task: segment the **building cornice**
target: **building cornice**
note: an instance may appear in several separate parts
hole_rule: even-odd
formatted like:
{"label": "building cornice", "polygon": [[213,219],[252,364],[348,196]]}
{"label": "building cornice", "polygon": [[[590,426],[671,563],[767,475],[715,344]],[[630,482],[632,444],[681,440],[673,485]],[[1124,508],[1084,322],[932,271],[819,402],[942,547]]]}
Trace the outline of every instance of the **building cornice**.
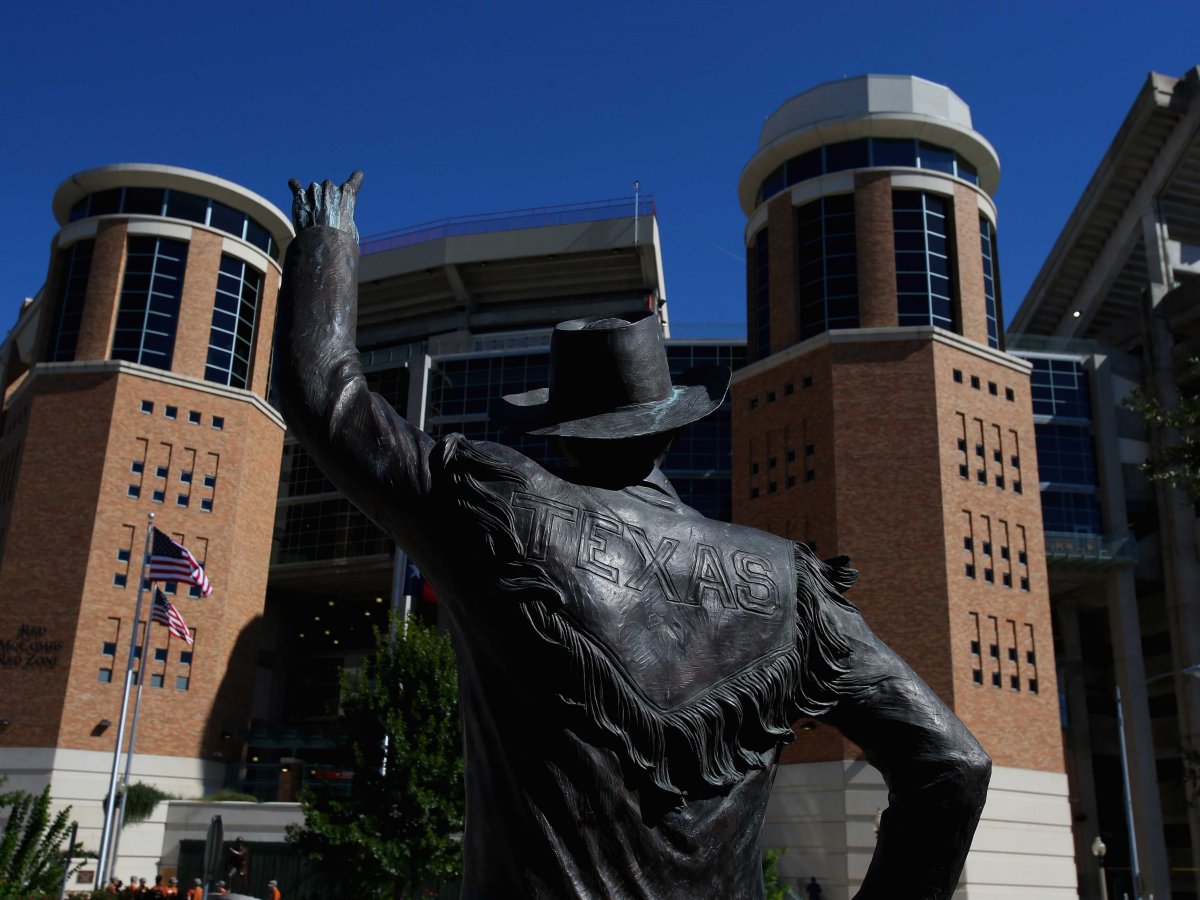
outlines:
{"label": "building cornice", "polygon": [[779,365],[835,345],[846,345],[893,342],[928,342],[945,345],[995,364],[1006,367],[1024,376],[1028,375],[1032,368],[1031,364],[1017,357],[982,345],[949,331],[934,326],[844,329],[822,333],[785,349],[766,358],[748,364],[734,373],[731,383],[735,384],[768,371]]}

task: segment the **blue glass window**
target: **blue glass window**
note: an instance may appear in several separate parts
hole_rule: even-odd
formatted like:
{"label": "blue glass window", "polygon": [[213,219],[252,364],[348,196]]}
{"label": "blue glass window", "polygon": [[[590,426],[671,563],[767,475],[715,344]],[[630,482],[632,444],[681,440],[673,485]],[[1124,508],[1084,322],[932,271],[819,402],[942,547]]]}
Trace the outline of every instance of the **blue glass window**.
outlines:
{"label": "blue glass window", "polygon": [[818,148],[793,158],[786,163],[786,181],[788,186],[822,175],[822,148]]}
{"label": "blue glass window", "polygon": [[263,275],[239,259],[223,255],[221,259],[211,325],[205,379],[219,384],[241,388],[248,387],[250,362],[252,355],[258,304],[263,280]]}
{"label": "blue glass window", "polygon": [[75,242],[65,250],[58,293],[54,330],[47,356],[48,361],[57,362],[74,361],[94,248],[94,240],[88,239]]}
{"label": "blue glass window", "polygon": [[169,369],[171,364],[188,248],[186,243],[163,238],[134,235],[128,238],[126,267],[113,341],[112,358],[138,363],[162,369]]}
{"label": "blue glass window", "polygon": [[821,198],[797,209],[799,338],[803,340],[834,328],[857,328],[859,323],[855,211],[853,194],[845,194]]}
{"label": "blue glass window", "polygon": [[755,359],[762,359],[770,355],[770,318],[769,237],[767,227],[756,234],[753,250],[754,256],[754,311]]}
{"label": "blue glass window", "polygon": [[1042,481],[1057,485],[1075,485],[1094,486],[1098,484],[1095,452],[1093,440],[1089,426],[1051,422],[1036,424],[1035,429],[1039,475]]}
{"label": "blue glass window", "polygon": [[1102,534],[1101,511],[1096,493],[1086,492],[1046,490],[1041,493],[1044,531],[1055,532],[1093,534]]}
{"label": "blue glass window", "polygon": [[980,217],[981,245],[988,347],[999,349],[998,312],[998,272],[996,266],[995,241],[995,233],[988,218]]}
{"label": "blue glass window", "polygon": [[203,224],[207,221],[208,198],[177,190],[172,189],[167,192],[166,216],[183,219]]}
{"label": "blue glass window", "polygon": [[916,167],[918,163],[916,141],[912,139],[892,139],[874,138],[872,142],[872,165],[878,167]]}
{"label": "blue glass window", "polygon": [[919,167],[944,172],[948,174],[955,174],[955,153],[951,150],[921,141],[918,149],[919,157]]}
{"label": "blue glass window", "polygon": [[950,262],[950,246],[947,201],[938,196],[916,191],[894,191],[893,196],[893,221],[894,225],[898,319],[899,326],[933,325],[951,330],[955,329]]}
{"label": "blue glass window", "polygon": [[870,163],[870,150],[867,138],[826,145],[825,150],[825,172],[835,172],[850,169],[867,167]]}
{"label": "blue glass window", "polygon": [[1029,358],[1033,366],[1031,374],[1031,390],[1034,416],[1066,417],[1090,419],[1090,403],[1087,376],[1082,363],[1078,360],[1054,358]]}

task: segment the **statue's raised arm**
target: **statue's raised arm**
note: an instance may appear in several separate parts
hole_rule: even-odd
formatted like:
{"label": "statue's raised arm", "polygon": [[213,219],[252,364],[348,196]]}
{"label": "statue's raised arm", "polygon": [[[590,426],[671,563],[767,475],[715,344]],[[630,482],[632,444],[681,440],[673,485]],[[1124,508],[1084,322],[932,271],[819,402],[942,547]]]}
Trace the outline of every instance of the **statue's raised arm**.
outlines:
{"label": "statue's raised arm", "polygon": [[420,551],[419,506],[428,490],[428,456],[433,441],[401,417],[384,399],[368,391],[356,345],[358,234],[353,215],[363,173],[355,172],[340,187],[329,180],[303,188],[295,179],[289,182],[293,195],[293,218],[297,234],[287,251],[280,297],[275,358],[275,382],[288,427],[342,492],[367,515],[396,536],[411,554]]}

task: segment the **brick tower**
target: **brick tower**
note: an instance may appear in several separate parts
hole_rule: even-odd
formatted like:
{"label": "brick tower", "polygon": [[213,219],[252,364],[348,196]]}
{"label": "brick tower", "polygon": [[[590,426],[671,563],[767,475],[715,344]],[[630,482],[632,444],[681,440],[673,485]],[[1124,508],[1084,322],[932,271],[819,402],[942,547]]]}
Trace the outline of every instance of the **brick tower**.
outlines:
{"label": "brick tower", "polygon": [[[265,401],[281,249],[291,237],[290,224],[274,206],[237,185],[197,172],[163,166],[115,165],[77,173],[57,190],[53,208],[61,228],[52,242],[47,282],[0,347],[0,598],[0,767],[16,786],[38,790],[50,780],[56,801],[73,804],[84,846],[96,849],[116,734],[148,513],[203,563],[216,589],[208,599],[190,595],[188,585],[165,587],[195,635],[192,647],[154,626],[148,658],[139,662],[145,684],[132,777],[183,797],[198,797],[225,784],[226,765],[240,761],[238,731],[246,726],[257,651],[254,632],[264,600],[284,423]],[[149,875],[160,852],[162,832],[140,826],[124,836],[121,865]]]}
{"label": "brick tower", "polygon": [[[989,801],[962,883],[968,898],[1019,890],[1045,898],[1076,896],[1038,491],[1028,364],[1003,352],[993,200],[1000,169],[994,149],[972,126],[968,107],[946,87],[910,77],[866,76],[825,84],[790,99],[765,121],[757,151],[742,172],[738,191],[746,216],[749,365],[734,376],[734,519],[810,543],[823,558],[846,553],[863,574],[849,595],[881,637],[906,658],[983,743],[996,764]],[[880,779],[855,747],[828,726],[808,721],[783,758],[765,843],[789,848],[780,870],[803,881],[817,874],[832,898],[852,895],[873,850],[872,819],[888,801]]]}

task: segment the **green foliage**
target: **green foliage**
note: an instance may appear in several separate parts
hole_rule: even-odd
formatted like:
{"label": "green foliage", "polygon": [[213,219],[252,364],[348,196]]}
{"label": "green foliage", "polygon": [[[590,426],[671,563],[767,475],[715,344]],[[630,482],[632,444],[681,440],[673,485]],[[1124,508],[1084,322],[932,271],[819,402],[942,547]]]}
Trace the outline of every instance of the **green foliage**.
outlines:
{"label": "green foliage", "polygon": [[[1134,389],[1123,404],[1141,416],[1149,428],[1173,431],[1174,435],[1157,453],[1139,467],[1150,480],[1166,482],[1171,486],[1185,491],[1193,502],[1200,501],[1200,397],[1182,397],[1177,408],[1169,409],[1139,386]],[[1194,366],[1199,360],[1192,360]]]}
{"label": "green foliage", "polygon": [[222,789],[201,798],[205,802],[249,802],[258,803],[258,798],[252,794],[243,793],[230,789]]}
{"label": "green foliage", "polygon": [[125,803],[124,824],[129,825],[143,822],[150,818],[159,803],[166,799],[177,799],[172,795],[162,791],[152,785],[138,782],[128,786],[125,790]]}
{"label": "green foliage", "polygon": [[786,900],[789,892],[780,880],[777,868],[778,861],[784,853],[785,849],[763,849],[761,861],[765,891],[764,895],[767,900]]}
{"label": "green foliage", "polygon": [[[457,679],[453,647],[446,636],[410,618],[406,627],[397,620],[394,639],[376,630],[375,658],[366,664],[354,683],[343,675],[343,697],[337,723],[340,736],[354,751],[354,777],[349,797],[324,787],[305,791],[301,797],[306,823],[289,830],[289,837],[320,873],[338,885],[344,894],[367,898],[416,896],[422,888],[455,878],[461,873],[464,806],[461,720],[457,705]],[[384,734],[388,737],[385,774],[381,774]]]}
{"label": "green foliage", "polygon": [[65,808],[52,817],[50,813],[50,794],[48,785],[38,796],[18,790],[0,795],[0,810],[7,810],[7,822],[0,838],[0,898],[31,898],[46,894],[58,896],[63,876],[72,856],[77,857],[84,855],[77,843],[64,852],[61,845],[71,832],[70,807]]}

